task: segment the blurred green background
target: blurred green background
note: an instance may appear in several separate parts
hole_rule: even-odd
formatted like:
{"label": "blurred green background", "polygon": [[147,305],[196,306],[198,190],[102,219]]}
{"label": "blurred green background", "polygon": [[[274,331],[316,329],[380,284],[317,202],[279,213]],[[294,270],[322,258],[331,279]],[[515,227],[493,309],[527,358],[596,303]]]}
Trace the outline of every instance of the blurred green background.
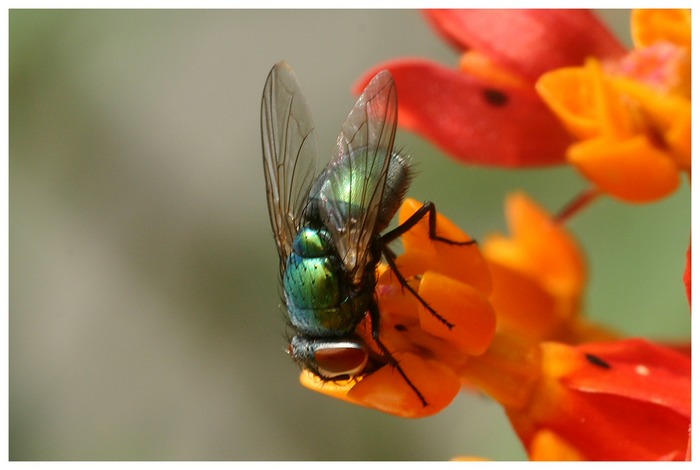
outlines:
{"label": "blurred green background", "polygon": [[[268,221],[261,163],[259,111],[261,91],[269,68],[282,58],[294,66],[315,118],[321,149],[332,149],[341,124],[354,102],[349,87],[365,70],[383,60],[403,56],[422,56],[455,65],[457,54],[435,36],[417,11],[397,10],[67,11],[9,11],[10,59],[10,458],[14,460],[102,459],[287,460],[446,460],[458,455],[476,455],[499,460],[524,459],[524,453],[499,407],[483,397],[463,394],[442,414],[422,420],[400,419],[327,398],[304,389],[297,382],[298,370],[285,354],[284,321],[279,299],[277,255]],[[681,279],[690,232],[690,192],[686,182],[676,195],[654,205],[630,206],[605,199],[579,215],[570,226],[586,249],[591,270],[586,307],[591,316],[630,334],[665,339],[689,339],[690,319]],[[570,168],[512,171],[469,167],[453,162],[421,138],[400,131],[396,140],[414,156],[419,172],[409,196],[435,201],[440,210],[477,238],[504,229],[503,199],[510,190],[524,189],[551,211],[559,209],[586,185]],[[628,38],[628,11],[604,11],[602,17]]]}

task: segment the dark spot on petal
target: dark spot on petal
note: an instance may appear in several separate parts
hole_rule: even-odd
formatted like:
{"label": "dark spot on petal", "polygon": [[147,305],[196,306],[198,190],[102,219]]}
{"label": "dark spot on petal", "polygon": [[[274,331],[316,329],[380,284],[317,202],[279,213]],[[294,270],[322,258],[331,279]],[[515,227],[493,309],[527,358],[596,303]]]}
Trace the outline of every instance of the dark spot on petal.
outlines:
{"label": "dark spot on petal", "polygon": [[487,102],[492,105],[497,107],[501,107],[507,104],[509,99],[507,95],[503,92],[495,89],[485,89],[483,94]]}
{"label": "dark spot on petal", "polygon": [[592,364],[599,367],[606,369],[610,369],[611,367],[612,366],[600,358],[594,355],[590,354],[585,354],[586,359]]}
{"label": "dark spot on petal", "polygon": [[393,326],[396,331],[403,332],[407,330],[406,326],[405,326],[401,324],[397,324]]}

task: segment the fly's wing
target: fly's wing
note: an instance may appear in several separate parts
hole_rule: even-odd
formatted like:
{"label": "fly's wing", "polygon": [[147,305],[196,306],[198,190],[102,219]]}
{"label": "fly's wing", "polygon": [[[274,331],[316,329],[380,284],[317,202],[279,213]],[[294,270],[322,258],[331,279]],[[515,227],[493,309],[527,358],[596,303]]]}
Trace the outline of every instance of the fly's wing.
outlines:
{"label": "fly's wing", "polygon": [[264,169],[269,215],[279,253],[281,266],[283,266],[291,251],[292,243],[302,223],[302,211],[305,204],[317,169],[318,153],[315,134],[310,112],[298,85],[294,72],[286,62],[282,61],[274,65],[267,78],[263,93],[261,107],[261,127]]}
{"label": "fly's wing", "polygon": [[360,282],[371,256],[370,250],[388,173],[397,123],[397,96],[392,74],[385,69],[376,75],[361,94],[342,127],[337,143],[337,152],[324,173],[326,180],[319,193],[322,203],[319,208],[324,225],[328,228],[346,270],[350,272],[355,282]]}

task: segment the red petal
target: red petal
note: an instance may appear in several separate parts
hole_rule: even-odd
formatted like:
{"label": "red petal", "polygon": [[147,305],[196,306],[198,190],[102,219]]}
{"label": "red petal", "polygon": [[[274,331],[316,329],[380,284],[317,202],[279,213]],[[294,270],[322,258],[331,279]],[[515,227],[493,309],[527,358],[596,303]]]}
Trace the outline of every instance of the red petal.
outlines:
{"label": "red petal", "polygon": [[625,48],[596,16],[588,10],[551,10],[530,9],[522,10],[425,10],[426,18],[444,38],[453,44],[458,45],[463,49],[474,49],[487,56],[500,66],[534,82],[541,74],[549,70],[566,66],[582,64],[587,56],[595,56],[602,59],[615,59],[625,54]]}
{"label": "red petal", "polygon": [[632,339],[622,341],[599,343],[589,343],[576,347],[595,365],[598,360],[610,367],[588,367],[582,368],[569,376],[564,381],[568,387],[582,392],[615,395],[635,400],[656,404],[672,410],[683,416],[690,417],[691,404],[690,385],[691,363],[690,358],[673,350],[656,345],[642,339]]}
{"label": "red petal", "polygon": [[571,143],[572,139],[534,91],[513,88],[496,90],[487,82],[435,63],[420,59],[399,59],[378,66],[367,73],[356,83],[353,90],[357,93],[362,90],[373,76],[382,69],[390,69],[396,82],[399,104],[399,124],[403,127],[422,135],[456,158],[471,163],[511,167],[555,164],[563,162],[566,147]]}
{"label": "red petal", "polygon": [[570,442],[589,460],[684,460],[686,452],[690,419],[672,412],[662,406],[647,402],[641,403],[618,396],[603,394],[580,394],[573,391],[570,395],[570,401],[558,417],[546,426]]}
{"label": "red petal", "polygon": [[634,339],[607,343],[588,343],[573,347],[558,343],[541,343],[544,375],[530,406],[523,409],[512,409],[507,412],[522,441],[530,448],[537,430],[549,429],[576,448],[587,460],[680,460],[686,457],[690,419],[691,376],[690,358],[643,340]]}

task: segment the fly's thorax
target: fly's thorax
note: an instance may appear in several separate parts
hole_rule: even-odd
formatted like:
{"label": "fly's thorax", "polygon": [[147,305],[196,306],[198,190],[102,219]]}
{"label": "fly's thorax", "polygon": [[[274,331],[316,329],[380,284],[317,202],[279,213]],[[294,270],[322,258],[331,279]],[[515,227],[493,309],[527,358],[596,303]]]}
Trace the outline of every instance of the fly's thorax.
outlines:
{"label": "fly's thorax", "polygon": [[284,295],[290,322],[298,331],[314,336],[324,336],[337,337],[351,333],[364,316],[368,306],[374,295],[373,284],[368,288],[359,289],[350,282],[349,276],[332,245],[330,236],[324,228],[304,227],[297,235],[293,243],[293,249],[287,260],[283,276]]}
{"label": "fly's thorax", "polygon": [[334,339],[327,339],[309,338],[297,335],[291,341],[288,351],[294,360],[303,368],[309,370],[320,377],[326,379],[337,379],[350,378],[362,374],[368,366],[370,356],[369,349],[362,341],[354,337]]}
{"label": "fly's thorax", "polygon": [[349,220],[352,214],[373,209],[366,205],[372,198],[371,194],[363,194],[363,190],[377,187],[378,180],[383,177],[383,172],[386,171],[386,178],[383,188],[382,198],[379,202],[378,213],[374,230],[379,232],[385,229],[400,206],[411,182],[412,172],[408,156],[395,151],[391,153],[388,167],[384,168],[382,158],[370,161],[356,157],[365,150],[358,149],[340,159],[318,176],[311,189],[305,213],[307,220],[321,221],[320,206],[332,206],[334,210],[339,211],[337,218],[343,220]]}

